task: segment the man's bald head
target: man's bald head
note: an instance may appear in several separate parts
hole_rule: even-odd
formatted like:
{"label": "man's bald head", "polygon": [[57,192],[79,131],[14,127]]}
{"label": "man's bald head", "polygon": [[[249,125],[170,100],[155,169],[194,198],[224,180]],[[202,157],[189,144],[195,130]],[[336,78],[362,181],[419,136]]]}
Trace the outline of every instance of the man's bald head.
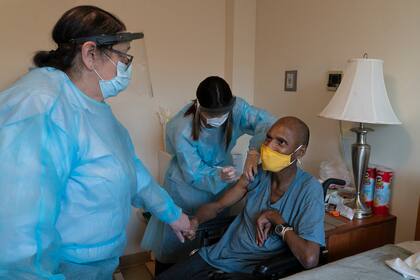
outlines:
{"label": "man's bald head", "polygon": [[273,127],[278,126],[286,126],[295,133],[296,138],[297,142],[297,146],[303,145],[308,146],[310,134],[308,126],[301,120],[299,118],[291,116],[287,116],[287,117],[280,118],[273,126]]}

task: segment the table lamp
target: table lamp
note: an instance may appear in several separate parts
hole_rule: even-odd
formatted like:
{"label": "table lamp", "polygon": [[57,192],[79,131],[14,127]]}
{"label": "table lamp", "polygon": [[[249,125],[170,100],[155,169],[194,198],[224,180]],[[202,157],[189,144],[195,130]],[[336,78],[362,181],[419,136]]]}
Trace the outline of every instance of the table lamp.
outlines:
{"label": "table lamp", "polygon": [[366,136],[368,131],[373,131],[373,129],[366,127],[364,123],[375,124],[401,124],[394,112],[389,101],[384,81],[383,70],[383,61],[378,59],[368,59],[365,53],[364,58],[358,59],[350,59],[344,74],[343,79],[332,99],[319,116],[332,119],[359,123],[359,126],[351,129],[356,135],[356,142],[352,146],[352,166],[356,191],[355,199],[350,207],[354,209],[354,217],[357,219],[362,219],[371,215],[371,209],[365,206],[361,198],[361,187],[363,183],[364,175],[368,166],[371,147],[366,141]]}

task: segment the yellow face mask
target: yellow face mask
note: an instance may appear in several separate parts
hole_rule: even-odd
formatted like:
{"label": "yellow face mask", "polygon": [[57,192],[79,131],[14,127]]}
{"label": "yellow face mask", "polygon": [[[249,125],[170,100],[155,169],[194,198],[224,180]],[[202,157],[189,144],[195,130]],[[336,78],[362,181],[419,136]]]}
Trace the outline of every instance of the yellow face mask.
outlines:
{"label": "yellow face mask", "polygon": [[262,166],[264,170],[274,172],[278,172],[291,165],[296,159],[292,162],[291,159],[292,155],[302,147],[302,145],[301,145],[293,152],[289,155],[286,155],[275,151],[265,145],[263,145],[262,144],[260,153],[261,155]]}

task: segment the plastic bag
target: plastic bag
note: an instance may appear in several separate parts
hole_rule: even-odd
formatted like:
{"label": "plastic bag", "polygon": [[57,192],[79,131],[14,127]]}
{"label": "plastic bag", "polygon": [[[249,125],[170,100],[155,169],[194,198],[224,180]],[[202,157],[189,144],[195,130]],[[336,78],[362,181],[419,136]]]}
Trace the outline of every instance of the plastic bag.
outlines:
{"label": "plastic bag", "polygon": [[320,166],[320,170],[319,177],[321,181],[324,181],[330,178],[342,179],[342,180],[346,181],[346,183],[345,187],[351,187],[351,177],[350,173],[345,164],[342,160],[336,160],[329,160],[321,162]]}

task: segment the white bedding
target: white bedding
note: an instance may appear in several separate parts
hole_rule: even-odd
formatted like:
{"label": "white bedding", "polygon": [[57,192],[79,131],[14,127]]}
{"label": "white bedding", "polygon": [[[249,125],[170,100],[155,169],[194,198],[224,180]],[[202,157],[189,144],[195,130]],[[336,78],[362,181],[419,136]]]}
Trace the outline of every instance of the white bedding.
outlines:
{"label": "white bedding", "polygon": [[366,279],[373,280],[403,280],[404,277],[386,265],[384,261],[396,258],[405,259],[414,253],[413,251],[418,250],[420,246],[420,242],[404,242],[397,245],[387,245],[336,261],[317,268],[295,274],[289,277],[282,279],[293,280],[322,279],[325,280],[368,280]]}

